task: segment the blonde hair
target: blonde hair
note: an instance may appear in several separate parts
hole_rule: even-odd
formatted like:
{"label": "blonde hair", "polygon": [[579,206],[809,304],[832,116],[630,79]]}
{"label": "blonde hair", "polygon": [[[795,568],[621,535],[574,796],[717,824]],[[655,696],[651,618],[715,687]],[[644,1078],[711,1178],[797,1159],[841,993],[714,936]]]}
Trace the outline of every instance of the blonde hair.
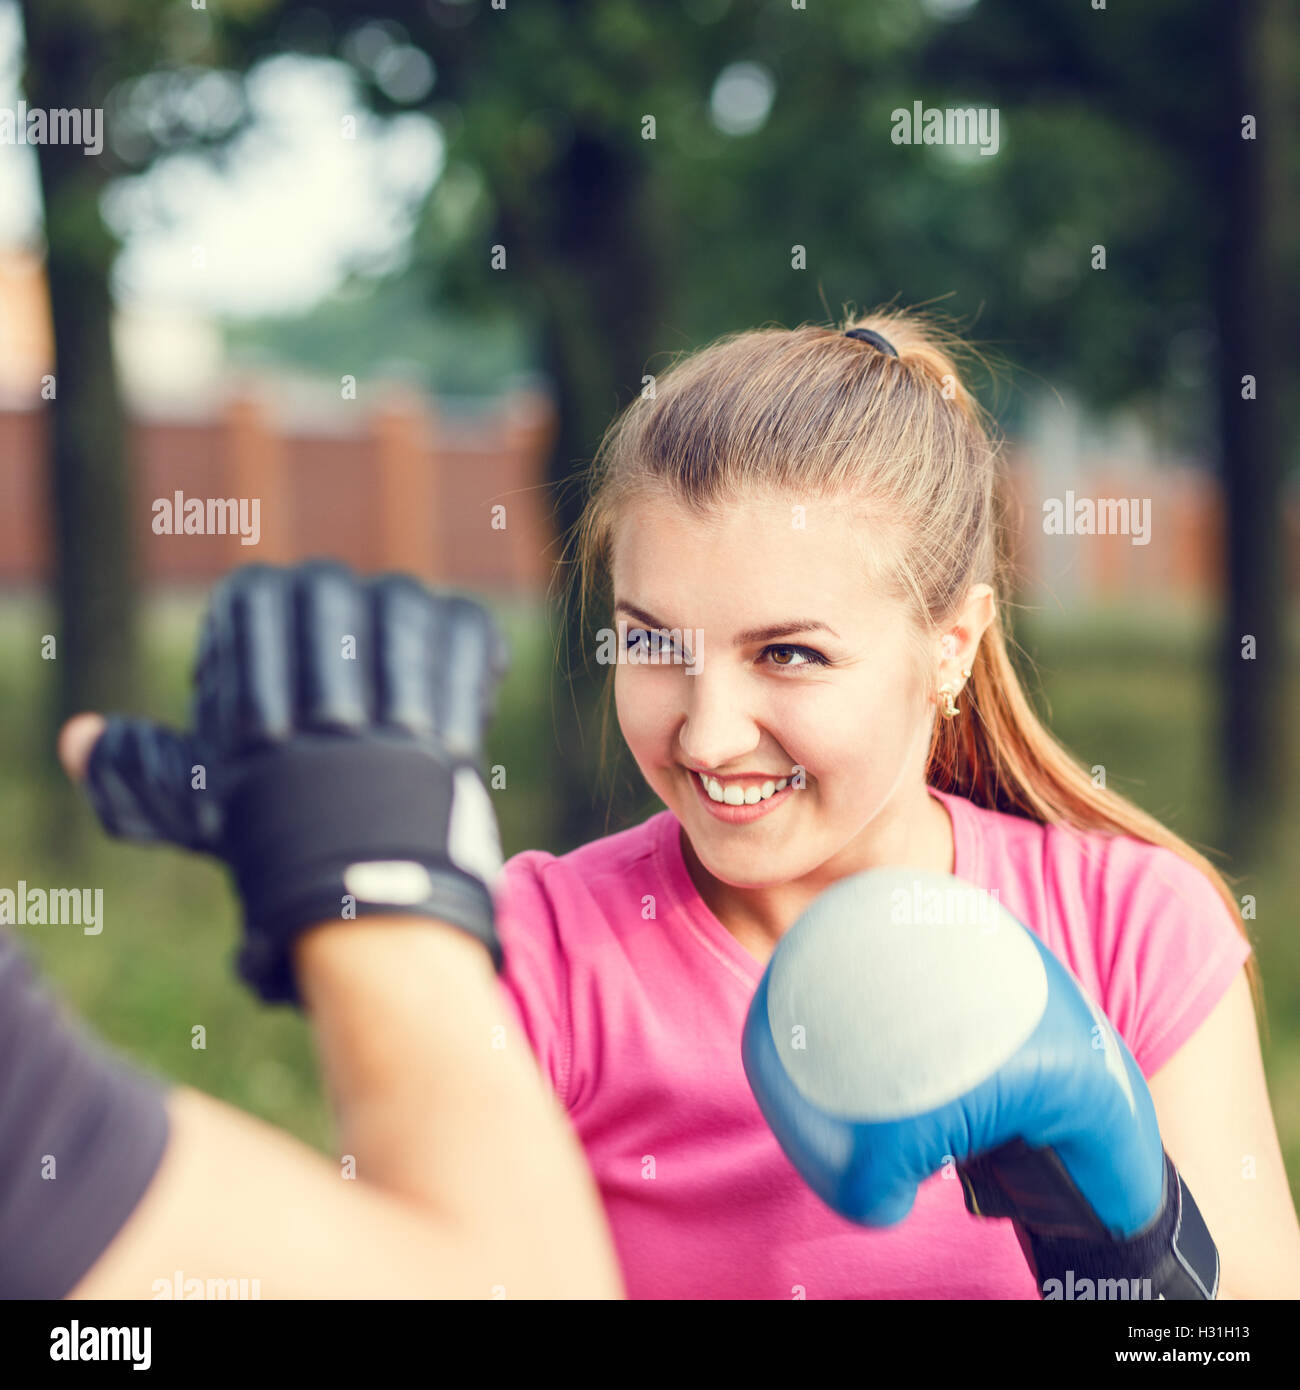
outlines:
{"label": "blonde hair", "polygon": [[[1249,940],[1227,879],[1205,856],[1122,795],[1100,785],[1035,716],[1010,659],[1004,622],[1013,576],[1007,547],[1009,494],[998,432],[957,369],[972,348],[932,316],[892,308],[847,318],[840,326],[767,327],[728,334],[695,353],[682,353],[612,422],[597,451],[574,536],[581,625],[611,579],[612,541],[617,520],[639,500],[663,498],[702,512],[753,492],[858,500],[888,542],[868,562],[872,582],[903,600],[911,614],[918,671],[932,658],[929,643],[954,622],[972,585],[988,583],[995,593],[996,612],[978,647],[956,719],[936,718],[927,764],[926,782],[981,806],[1038,821],[1127,836],[1169,849],[1197,868],[1217,890],[1242,936]],[[872,329],[894,344],[898,358],[843,334],[850,328]],[[1246,965],[1256,1009],[1263,1013],[1257,962],[1252,954]]]}

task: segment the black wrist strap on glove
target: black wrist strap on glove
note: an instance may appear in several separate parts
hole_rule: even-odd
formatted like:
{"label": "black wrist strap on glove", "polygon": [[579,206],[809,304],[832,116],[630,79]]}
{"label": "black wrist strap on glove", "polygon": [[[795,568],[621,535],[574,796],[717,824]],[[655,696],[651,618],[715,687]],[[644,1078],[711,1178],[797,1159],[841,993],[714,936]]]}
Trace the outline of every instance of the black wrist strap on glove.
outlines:
{"label": "black wrist strap on glove", "polygon": [[363,738],[322,736],[297,741],[253,759],[229,798],[222,854],[233,868],[246,913],[246,944],[239,958],[239,974],[266,1000],[299,1002],[289,950],[298,933],[312,924],[375,913],[420,915],[458,926],[485,944],[499,972],[503,957],[495,929],[489,880],[501,860],[491,813],[469,804],[488,795],[471,767],[454,768],[407,740],[386,740],[373,734]]}
{"label": "black wrist strap on glove", "polygon": [[1147,1228],[1128,1240],[1114,1240],[1078,1190],[1058,1156],[1049,1148],[1033,1149],[1020,1139],[959,1166],[967,1209],[980,1217],[1010,1217],[1042,1297],[1076,1299],[1083,1280],[1091,1281],[1094,1297],[1178,1300],[1213,1300],[1218,1293],[1219,1254],[1191,1193],[1166,1152],[1164,1156],[1164,1195],[1160,1212]]}

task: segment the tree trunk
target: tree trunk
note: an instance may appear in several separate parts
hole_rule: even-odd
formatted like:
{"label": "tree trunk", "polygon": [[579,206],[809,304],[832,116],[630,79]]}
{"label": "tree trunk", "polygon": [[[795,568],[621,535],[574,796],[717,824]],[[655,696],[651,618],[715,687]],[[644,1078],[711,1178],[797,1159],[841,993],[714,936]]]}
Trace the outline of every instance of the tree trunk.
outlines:
{"label": "tree trunk", "polygon": [[[559,391],[559,426],[551,469],[557,530],[567,538],[579,517],[583,493],[573,480],[587,468],[606,427],[641,387],[642,374],[653,350],[659,304],[659,239],[643,175],[618,152],[591,135],[578,134],[544,201],[550,216],[564,221],[554,242],[561,248],[532,259],[528,270],[539,280],[546,303],[545,364]],[[557,742],[552,784],[556,792],[555,851],[571,848],[620,828],[619,811],[601,792],[599,696],[611,673],[593,663],[587,635],[580,630],[576,603],[560,615],[562,669],[554,684]],[[612,762],[618,747],[616,729],[609,742]]]}
{"label": "tree trunk", "polygon": [[[107,178],[108,150],[93,156],[76,145],[45,145],[38,151],[47,243],[47,270],[55,341],[55,396],[50,402],[50,487],[58,634],[53,715],[58,721],[79,710],[123,708],[132,704],[135,645],[124,418],[111,347],[109,273],[117,245],[99,215],[99,198]],[[26,95],[31,108],[100,108],[104,102],[104,47],[83,8],[74,15],[46,0],[26,0],[23,7],[27,47]]]}
{"label": "tree trunk", "polygon": [[[1226,506],[1226,607],[1220,655],[1222,681],[1221,748],[1227,792],[1223,840],[1234,853],[1255,861],[1265,850],[1280,807],[1287,730],[1284,717],[1285,637],[1282,555],[1283,441],[1281,427],[1287,351],[1281,333],[1278,242],[1282,204],[1283,102],[1267,48],[1283,18],[1279,0],[1243,0],[1225,9],[1224,91],[1217,187],[1226,214],[1217,263],[1215,298],[1219,345],[1217,365],[1222,476]],[[1241,122],[1249,114],[1257,119],[1256,139],[1242,139]],[[1255,378],[1255,399],[1243,398],[1243,376]]]}

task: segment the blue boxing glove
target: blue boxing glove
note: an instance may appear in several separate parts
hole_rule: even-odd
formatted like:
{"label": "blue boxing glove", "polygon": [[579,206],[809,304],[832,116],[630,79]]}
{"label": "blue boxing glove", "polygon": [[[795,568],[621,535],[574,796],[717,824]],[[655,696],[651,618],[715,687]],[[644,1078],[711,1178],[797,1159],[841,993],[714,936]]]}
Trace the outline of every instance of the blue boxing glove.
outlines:
{"label": "blue boxing glove", "polygon": [[753,998],[743,1031],[742,1060],[755,1097],[784,1152],[815,1192],[839,1214],[866,1226],[891,1226],[909,1214],[919,1183],[953,1161],[972,1215],[1011,1219],[1042,1295],[1062,1298],[1085,1280],[1123,1280],[1137,1298],[1214,1299],[1218,1286],[1218,1252],[1188,1189],[1163,1148],[1151,1095],[1128,1047],[1064,965],[989,893],[950,875],[883,868],[846,878],[815,899],[778,944]]}
{"label": "blue boxing glove", "polygon": [[88,759],[86,790],[105,829],[127,839],[165,842],[215,855],[229,866],[244,906],[245,942],[238,962],[241,975],[265,1000],[299,1002],[290,960],[292,943],[301,930],[322,921],[379,913],[430,917],[459,927],[483,943],[499,971],[504,961],[495,928],[491,886],[501,867],[501,850],[490,799],[477,769],[481,741],[507,661],[506,646],[488,611],[466,597],[433,593],[406,575],[361,579],[339,563],[315,561],[288,568],[253,565],[234,571],[214,589],[201,636],[191,728],[182,734],[142,720],[111,718]]}

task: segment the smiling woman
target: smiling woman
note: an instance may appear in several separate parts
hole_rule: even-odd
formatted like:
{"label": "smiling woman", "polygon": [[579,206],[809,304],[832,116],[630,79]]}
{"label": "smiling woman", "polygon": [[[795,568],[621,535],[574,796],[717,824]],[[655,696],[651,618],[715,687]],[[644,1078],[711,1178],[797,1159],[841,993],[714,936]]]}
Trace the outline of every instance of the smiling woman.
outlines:
{"label": "smiling woman", "polygon": [[[733,502],[715,515],[699,517],[668,501],[649,499],[618,523],[613,542],[615,606],[630,608],[622,594],[649,596],[644,611],[699,623],[703,638],[703,667],[690,682],[671,666],[649,670],[628,664],[615,669],[614,688],[620,730],[649,785],[685,826],[693,854],[708,869],[700,888],[724,922],[768,923],[773,944],[788,923],[787,910],[808,900],[839,874],[885,861],[947,871],[952,867],[947,818],[926,793],[923,775],[934,710],[913,670],[905,610],[898,599],[865,591],[861,576],[862,524],[841,504],[758,496]],[[737,816],[700,794],[699,771],[724,790],[789,777],[801,792]],[[987,624],[987,585],[966,618],[972,645]],[[790,612],[809,615],[755,626],[754,618]],[[737,823],[753,827],[743,838],[726,830]]]}
{"label": "smiling woman", "polygon": [[[739,332],[678,360],[614,422],[599,450],[574,548],[580,611],[613,613],[623,637],[609,684],[621,734],[646,782],[666,807],[642,824],[559,857],[532,849],[507,864],[500,894],[506,994],[577,1130],[602,1193],[631,1297],[1041,1297],[1009,1220],[971,1216],[957,1184],[935,1172],[897,1226],[856,1231],[828,1210],[791,1168],[755,1104],[739,1056],[744,1016],[775,946],[814,899],[848,875],[885,865],[951,875],[995,892],[1108,1016],[1148,1078],[1208,1028],[1239,1074],[1222,1078],[1217,1115],[1175,1062],[1151,1090],[1171,1158],[1186,1169],[1223,1258],[1223,1289],[1297,1290],[1300,1240],[1265,1091],[1252,1018],[1214,1007],[1257,975],[1229,888],[1205,858],[1122,796],[1100,786],[1036,718],[1011,667],[1002,620],[1008,570],[999,446],[955,365],[961,344],[917,314],[888,311],[839,326]],[[1265,1180],[1245,1183],[1221,1162],[1220,1121],[1239,1152],[1260,1155]]]}
{"label": "smiling woman", "polygon": [[[601,600],[651,628],[698,627],[701,670],[690,686],[672,685],[673,671],[616,668],[612,688],[623,734],[653,790],[673,808],[663,777],[691,763],[717,777],[752,771],[754,763],[803,766],[840,848],[859,841],[830,877],[896,858],[938,826],[939,852],[920,867],[951,868],[951,834],[924,792],[933,785],[988,809],[1162,845],[1196,866],[1235,915],[1234,895],[1209,861],[1121,795],[1101,786],[1035,717],[1008,656],[1003,607],[1010,580],[1005,483],[996,432],[957,369],[971,349],[921,314],[893,310],[854,318],[836,330],[817,326],[736,333],[679,359],[657,377],[655,396],[635,400],[609,429],[593,467],[588,502],[575,537],[577,598],[584,613]],[[680,723],[654,757],[643,758],[648,718]],[[773,702],[792,747],[774,748]],[[946,692],[958,698],[952,717],[936,718]],[[798,843],[788,852],[812,862],[814,846]],[[676,709],[661,710],[667,688],[675,692]],[[635,692],[642,676],[652,690],[644,701]]]}

